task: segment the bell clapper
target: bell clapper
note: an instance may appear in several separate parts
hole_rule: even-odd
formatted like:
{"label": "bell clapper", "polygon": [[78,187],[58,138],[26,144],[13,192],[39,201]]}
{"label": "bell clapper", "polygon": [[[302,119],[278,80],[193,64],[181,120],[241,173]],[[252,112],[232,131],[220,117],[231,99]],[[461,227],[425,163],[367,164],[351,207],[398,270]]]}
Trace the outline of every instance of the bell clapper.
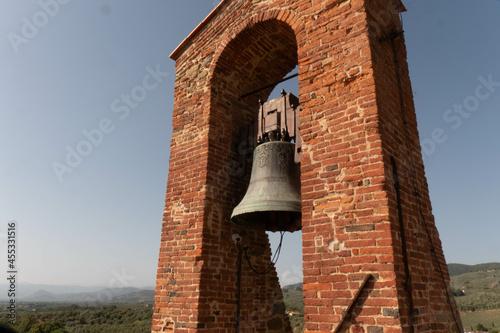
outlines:
{"label": "bell clapper", "polygon": [[232,235],[232,239],[235,244],[237,244],[241,242],[242,240],[242,236],[240,236],[240,235],[236,233]]}

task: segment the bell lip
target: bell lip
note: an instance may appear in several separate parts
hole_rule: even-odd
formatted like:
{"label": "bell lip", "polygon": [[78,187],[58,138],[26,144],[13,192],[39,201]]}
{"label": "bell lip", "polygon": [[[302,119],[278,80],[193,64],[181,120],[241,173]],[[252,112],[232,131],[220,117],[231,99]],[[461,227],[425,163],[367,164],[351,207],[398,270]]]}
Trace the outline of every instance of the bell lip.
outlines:
{"label": "bell lip", "polygon": [[[247,191],[237,206],[233,210],[231,214],[230,221],[237,226],[245,227],[256,230],[279,231],[286,231],[293,232],[302,229],[302,202],[300,192],[300,180],[296,179],[290,174],[285,174],[274,177],[260,175],[256,178],[253,170],[256,166],[256,161],[255,157],[257,152],[267,146],[276,146],[276,145],[293,147],[295,143],[284,141],[272,141],[265,142],[257,146],[254,151],[254,159],[252,169],[252,173]],[[278,191],[264,191],[258,182],[269,182],[269,179],[276,179],[282,182],[278,188]],[[268,215],[279,212],[283,215],[277,220],[274,218],[267,219]],[[297,184],[290,182],[296,180]],[[258,215],[251,218],[252,214]],[[288,164],[293,160],[287,160]],[[273,164],[278,162],[272,160]]]}
{"label": "bell lip", "polygon": [[[259,209],[259,205],[255,204],[256,205],[248,204],[243,207],[239,208],[238,206],[234,208],[231,215],[231,219],[236,216],[249,213],[256,212],[270,212],[283,211],[302,214],[301,207],[301,202],[289,203],[288,207],[283,207],[283,201],[276,201],[273,206],[273,202],[267,202],[266,208]],[[275,209],[272,209],[274,205]]]}
{"label": "bell lip", "polygon": [[250,221],[244,218],[246,214],[247,215],[254,213],[272,213],[277,211],[267,210],[265,211],[256,211],[239,214],[235,216],[230,219],[233,224],[240,227],[248,228],[254,230],[259,230],[275,232],[280,231],[293,232],[302,230],[302,213],[298,212],[281,210],[281,212],[287,212],[293,214],[293,220],[288,223],[273,223],[270,221],[260,220]]}

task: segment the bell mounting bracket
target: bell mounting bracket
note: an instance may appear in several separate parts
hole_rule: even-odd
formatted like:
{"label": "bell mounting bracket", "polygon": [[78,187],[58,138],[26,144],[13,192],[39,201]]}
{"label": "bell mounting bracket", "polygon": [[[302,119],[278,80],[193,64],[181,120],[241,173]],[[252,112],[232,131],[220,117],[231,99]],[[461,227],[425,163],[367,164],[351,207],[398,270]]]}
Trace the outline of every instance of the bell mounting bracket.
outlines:
{"label": "bell mounting bracket", "polygon": [[257,137],[257,144],[272,141],[285,141],[295,143],[295,163],[300,163],[301,157],[301,144],[299,114],[302,107],[299,103],[299,99],[291,93],[287,93],[282,89],[281,94],[282,96],[264,103],[260,100],[260,105],[258,118]]}

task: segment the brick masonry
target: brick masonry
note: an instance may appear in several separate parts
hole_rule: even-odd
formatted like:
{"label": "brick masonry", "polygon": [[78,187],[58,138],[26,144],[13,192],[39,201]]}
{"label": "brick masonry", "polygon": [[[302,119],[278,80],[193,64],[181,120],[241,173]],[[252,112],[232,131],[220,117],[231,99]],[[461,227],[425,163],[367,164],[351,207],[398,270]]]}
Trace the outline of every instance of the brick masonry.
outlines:
{"label": "brick masonry", "polygon": [[[381,42],[380,38],[400,29],[398,1],[380,0],[244,0],[225,0],[180,46],[171,56],[176,62],[175,96],[169,173],[159,259],[152,332],[235,332],[236,322],[238,251],[230,236],[239,232],[255,267],[263,269],[269,265],[271,252],[266,233],[235,226],[229,220],[232,210],[242,198],[248,184],[250,164],[240,165],[241,155],[249,154],[237,131],[257,118],[258,96],[238,97],[282,78],[299,64],[299,97],[303,109],[300,115],[302,141],[301,179],[305,318],[307,332],[331,332],[338,327],[342,315],[368,273],[373,275],[354,307],[353,314],[340,328],[340,332],[457,332],[455,302],[451,293],[451,312],[446,293],[449,288],[449,277],[437,230],[434,224],[421,155],[403,37]],[[292,332],[282,304],[282,295],[276,271],[258,276],[243,262],[240,332]],[[404,125],[392,45],[398,49],[407,132]],[[398,168],[401,210],[398,206],[391,156]],[[404,223],[406,252],[401,241],[400,216]],[[258,93],[265,100],[271,89]],[[406,270],[412,278],[405,288]],[[415,319],[409,320],[412,306]],[[420,208],[415,189],[420,195]]]}

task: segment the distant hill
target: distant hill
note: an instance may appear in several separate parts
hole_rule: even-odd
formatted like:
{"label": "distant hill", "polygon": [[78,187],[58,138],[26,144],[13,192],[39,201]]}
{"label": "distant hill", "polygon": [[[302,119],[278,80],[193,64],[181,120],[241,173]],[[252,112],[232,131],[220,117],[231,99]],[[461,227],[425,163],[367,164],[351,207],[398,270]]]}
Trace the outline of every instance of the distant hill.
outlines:
{"label": "distant hill", "polygon": [[[102,286],[81,286],[42,284],[20,283],[17,286],[16,295],[20,300],[25,299],[40,291],[44,291],[53,294],[81,294],[85,293],[90,294],[100,292],[110,287]],[[8,301],[7,293],[0,293],[0,301]],[[136,287],[137,290],[153,290],[156,288],[153,286],[146,287]],[[7,290],[9,286],[5,283],[0,283],[0,290]]]}
{"label": "distant hill", "polygon": [[298,289],[302,290],[303,283],[298,283],[289,285],[283,287],[283,290],[290,289],[295,289],[300,290]]}
{"label": "distant hill", "polygon": [[[34,284],[20,282],[17,286],[16,295],[19,298],[23,298],[31,295],[41,290],[56,294],[69,293],[95,292],[108,288],[105,286],[82,286],[60,285]],[[0,283],[0,290],[7,290],[9,286],[5,283]],[[0,292],[0,300],[7,299],[7,293]],[[140,288],[143,289],[150,289],[148,288]]]}
{"label": "distant hill", "polygon": [[153,290],[140,290],[138,291],[123,295],[114,297],[113,300],[114,303],[150,303],[154,303],[154,295],[155,291]]}
{"label": "distant hill", "polygon": [[455,276],[460,275],[465,273],[482,272],[486,272],[490,271],[499,270],[500,272],[500,263],[488,263],[473,265],[467,265],[463,264],[451,263],[452,264],[448,264],[448,268],[450,276]]}
{"label": "distant hill", "polygon": [[500,309],[500,269],[493,269],[498,266],[491,264],[484,264],[482,265],[475,265],[474,271],[468,272],[462,274],[451,276],[451,284],[459,310],[463,311],[467,311]]}
{"label": "distant hill", "polygon": [[296,283],[298,284],[289,285],[282,288],[284,300],[285,305],[288,311],[293,312],[298,312],[303,313],[304,304],[303,301],[303,294],[302,283]]}
{"label": "distant hill", "polygon": [[65,293],[54,293],[43,290],[39,290],[31,295],[20,298],[20,301],[25,302],[44,302],[67,303],[153,303],[154,297],[154,290],[143,290],[136,288],[129,287],[125,288],[108,288],[93,292]]}

